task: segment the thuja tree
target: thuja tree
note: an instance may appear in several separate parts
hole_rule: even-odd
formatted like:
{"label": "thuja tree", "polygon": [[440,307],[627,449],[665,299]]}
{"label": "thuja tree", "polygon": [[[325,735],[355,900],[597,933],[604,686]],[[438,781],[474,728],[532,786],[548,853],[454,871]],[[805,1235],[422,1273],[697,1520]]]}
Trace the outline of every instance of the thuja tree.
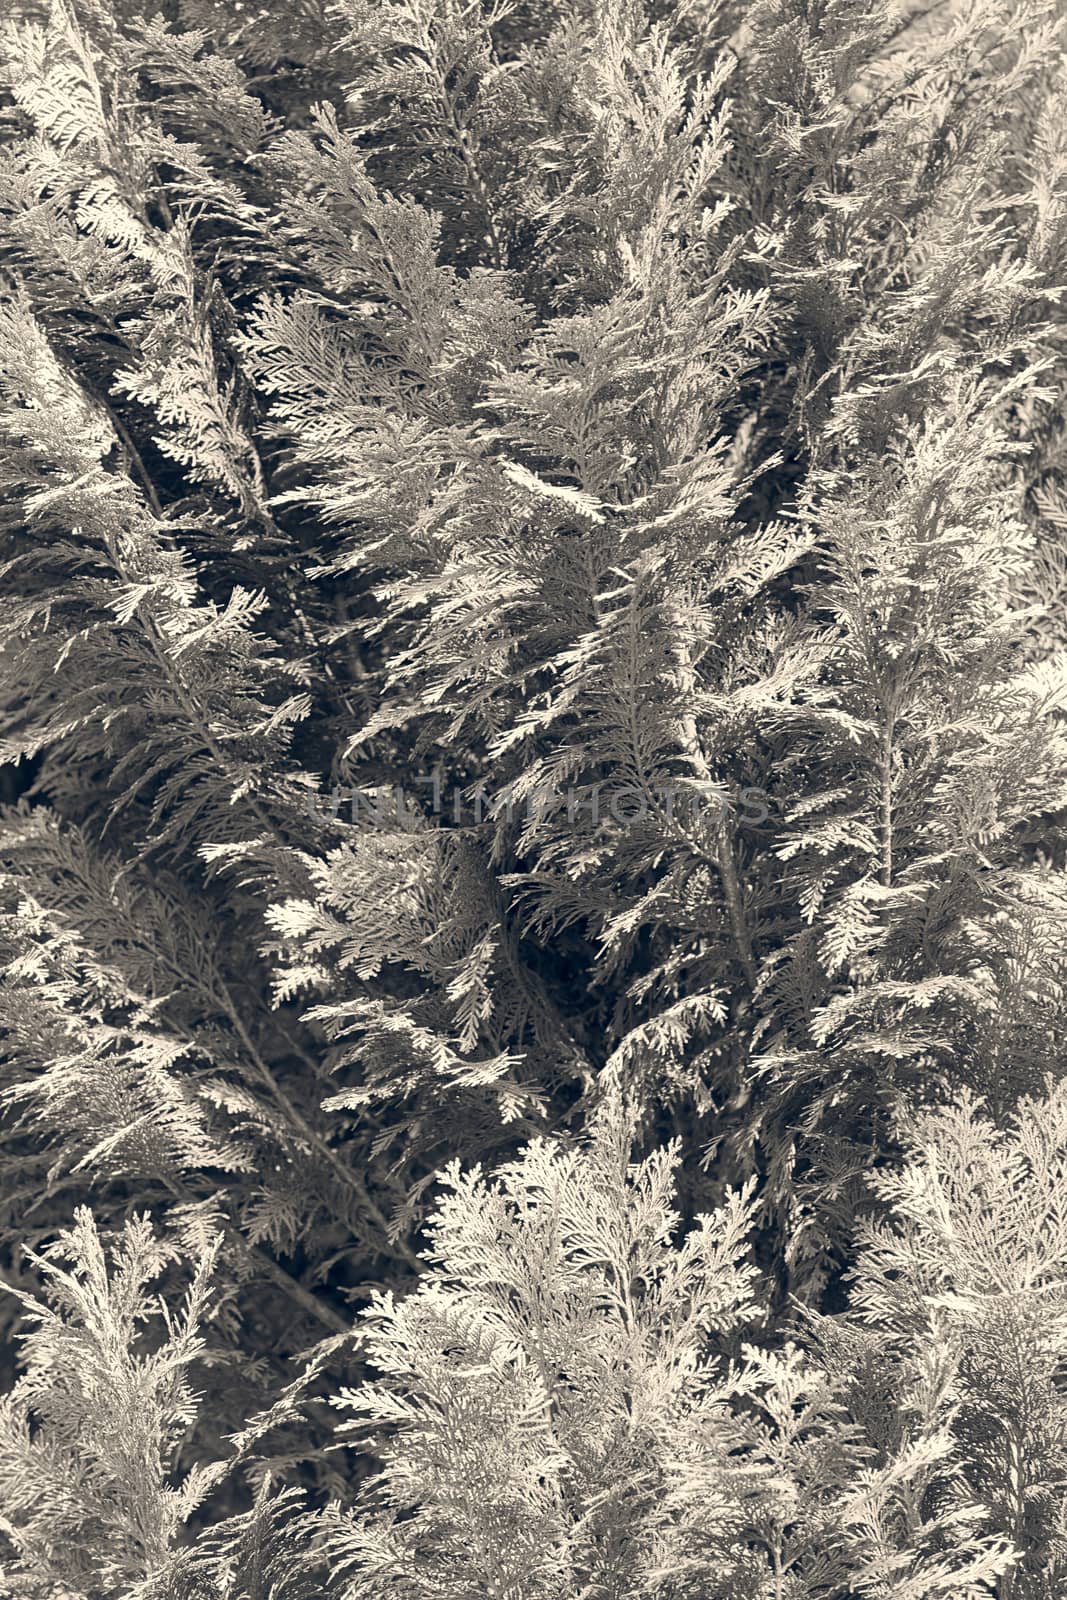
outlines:
{"label": "thuja tree", "polygon": [[1020,1105],[1013,1127],[1001,1132],[967,1099],[902,1133],[903,1163],[875,1184],[883,1214],[862,1232],[850,1313],[809,1318],[796,1340],[771,1348],[746,1247],[754,1200],[748,1185],[682,1233],[671,1203],[677,1145],[633,1161],[634,1111],[609,1097],[583,1141],[540,1138],[493,1174],[447,1169],[445,1197],[428,1223],[424,1277],[405,1297],[377,1294],[361,1320],[372,1381],[336,1389],[341,1435],[371,1445],[381,1464],[354,1501],[309,1509],[264,1473],[252,1506],[184,1539],[198,1508],[292,1407],[308,1375],[234,1441],[234,1459],[178,1470],[179,1442],[198,1410],[187,1369],[209,1352],[202,1327],[212,1252],[195,1272],[179,1317],[150,1288],[175,1261],[144,1216],[125,1224],[108,1261],[87,1209],[42,1259],[45,1300],[24,1296],[33,1326],[24,1336],[24,1372],[0,1415],[6,1533],[21,1594],[244,1597],[495,1596],[551,1600],[574,1596],[907,1597],[1059,1596],[1067,1573],[1062,1386],[1067,1098],[1062,1092]]}
{"label": "thuja tree", "polygon": [[[15,1592],[86,1596],[355,1594],[1049,1596],[1062,1584],[1059,1239],[1062,1205],[1064,669],[1062,258],[1067,239],[1063,29],[1054,4],[672,4],[318,0],[250,9],[227,0],[13,0],[0,37],[0,452],[4,817],[0,824],[5,1327],[37,1305],[8,1408],[1,1512]],[[331,1336],[295,1385],[288,1356]],[[337,1429],[339,1395],[375,1427]]]}

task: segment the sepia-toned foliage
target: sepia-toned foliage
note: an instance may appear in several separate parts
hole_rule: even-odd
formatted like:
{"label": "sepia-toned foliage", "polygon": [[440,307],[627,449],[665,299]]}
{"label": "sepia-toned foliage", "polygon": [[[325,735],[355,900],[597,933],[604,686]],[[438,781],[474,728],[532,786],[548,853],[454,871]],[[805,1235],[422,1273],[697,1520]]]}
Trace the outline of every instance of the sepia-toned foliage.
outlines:
{"label": "sepia-toned foliage", "polygon": [[325,1597],[726,1600],[1058,1600],[1064,1584],[1065,852],[1064,251],[1067,246],[1065,22],[1054,0],[544,0],[7,0],[0,23],[0,1269],[5,1378],[0,1475],[0,1594],[63,1600],[304,1600]]}

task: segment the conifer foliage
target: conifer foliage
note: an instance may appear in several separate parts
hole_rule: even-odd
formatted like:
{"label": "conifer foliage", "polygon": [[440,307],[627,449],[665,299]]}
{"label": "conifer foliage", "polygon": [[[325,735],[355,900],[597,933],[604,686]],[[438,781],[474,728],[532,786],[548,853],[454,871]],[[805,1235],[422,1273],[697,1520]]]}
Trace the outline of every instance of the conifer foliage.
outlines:
{"label": "conifer foliage", "polygon": [[65,1600],[622,1600],[1059,1600],[1067,1586],[1067,1102],[1064,1098],[1067,754],[1063,260],[1067,246],[1066,21],[1056,0],[159,0],[8,0],[0,22],[0,1323],[0,1595]]}

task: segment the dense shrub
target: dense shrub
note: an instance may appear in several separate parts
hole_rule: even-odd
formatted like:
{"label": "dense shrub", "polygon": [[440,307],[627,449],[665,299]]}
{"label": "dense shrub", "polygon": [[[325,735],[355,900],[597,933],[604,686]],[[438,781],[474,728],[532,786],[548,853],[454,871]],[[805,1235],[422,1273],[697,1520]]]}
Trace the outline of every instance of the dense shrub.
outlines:
{"label": "dense shrub", "polygon": [[0,795],[0,1227],[10,1388],[0,1422],[0,1592],[62,1600],[685,1597],[1057,1600],[1067,1576],[1063,1388],[1067,1112],[1062,1091],[1066,641],[1062,261],[1067,244],[1067,105],[1059,8],[1042,0],[824,0],[649,4],[620,0],[168,0],[9,0],[0,34]]}

